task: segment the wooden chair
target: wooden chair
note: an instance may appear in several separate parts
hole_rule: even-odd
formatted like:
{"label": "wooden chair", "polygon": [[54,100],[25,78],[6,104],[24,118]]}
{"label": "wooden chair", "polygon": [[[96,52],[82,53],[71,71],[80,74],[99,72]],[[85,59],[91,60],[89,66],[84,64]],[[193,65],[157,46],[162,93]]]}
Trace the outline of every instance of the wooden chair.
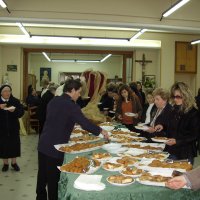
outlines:
{"label": "wooden chair", "polygon": [[37,132],[35,133],[39,133],[40,128],[39,124],[39,120],[37,119],[36,114],[37,106],[32,107],[28,106],[28,111],[27,109],[28,113],[26,125],[26,129],[28,134],[30,134],[31,127],[32,128]]}

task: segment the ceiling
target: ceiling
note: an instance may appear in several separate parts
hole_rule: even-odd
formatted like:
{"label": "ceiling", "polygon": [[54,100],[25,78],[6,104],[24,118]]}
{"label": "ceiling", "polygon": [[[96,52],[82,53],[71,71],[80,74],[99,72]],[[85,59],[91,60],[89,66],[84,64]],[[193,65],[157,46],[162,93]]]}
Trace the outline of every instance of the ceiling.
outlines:
{"label": "ceiling", "polygon": [[[0,44],[12,44],[17,43],[23,46],[30,45],[69,46],[82,46],[92,47],[90,46],[123,47],[130,48],[134,46],[151,47],[159,48],[160,44],[159,41],[153,40],[149,40],[149,34],[158,33],[193,34],[200,38],[200,16],[199,12],[200,4],[200,0],[192,0],[167,18],[164,18],[160,21],[162,13],[178,0],[153,0],[149,1],[145,0],[126,0],[122,1],[110,0],[97,0],[75,0],[71,1],[59,0],[61,1],[47,0],[40,1],[38,0],[33,1],[21,0],[5,0],[8,6],[10,13],[9,13],[4,9],[0,8]],[[16,22],[21,22],[29,33],[33,35],[53,36],[52,38],[41,37],[36,39],[32,38],[26,38],[16,24]],[[147,28],[148,30],[138,39],[131,43],[125,40],[124,39],[129,39],[142,28]],[[99,38],[109,39],[107,38],[118,39],[111,43],[106,40],[101,40],[95,43],[93,40],[80,40],[84,37]],[[73,40],[63,42],[61,36],[78,37]],[[59,36],[57,42],[55,36]],[[123,41],[118,40],[123,39]]]}

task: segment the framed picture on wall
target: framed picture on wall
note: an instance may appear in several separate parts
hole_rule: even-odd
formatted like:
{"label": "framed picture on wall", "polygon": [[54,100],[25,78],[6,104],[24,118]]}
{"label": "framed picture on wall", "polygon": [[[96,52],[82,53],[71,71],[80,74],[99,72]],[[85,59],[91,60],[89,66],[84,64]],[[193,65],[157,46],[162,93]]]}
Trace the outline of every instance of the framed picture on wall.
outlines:
{"label": "framed picture on wall", "polygon": [[51,68],[40,68],[40,86],[41,84],[44,80],[51,81]]}
{"label": "framed picture on wall", "polygon": [[144,75],[144,87],[146,88],[150,88],[154,89],[156,85],[156,76],[154,75]]}

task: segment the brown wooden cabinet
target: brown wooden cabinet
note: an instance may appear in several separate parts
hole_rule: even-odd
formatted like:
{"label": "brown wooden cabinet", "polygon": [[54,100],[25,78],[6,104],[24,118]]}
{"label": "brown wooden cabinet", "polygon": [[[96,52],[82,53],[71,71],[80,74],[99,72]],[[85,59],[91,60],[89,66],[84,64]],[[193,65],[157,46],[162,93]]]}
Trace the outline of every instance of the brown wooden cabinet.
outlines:
{"label": "brown wooden cabinet", "polygon": [[197,46],[195,45],[191,45],[190,42],[178,42],[178,40],[175,44],[175,72],[180,73],[196,73],[197,71]]}

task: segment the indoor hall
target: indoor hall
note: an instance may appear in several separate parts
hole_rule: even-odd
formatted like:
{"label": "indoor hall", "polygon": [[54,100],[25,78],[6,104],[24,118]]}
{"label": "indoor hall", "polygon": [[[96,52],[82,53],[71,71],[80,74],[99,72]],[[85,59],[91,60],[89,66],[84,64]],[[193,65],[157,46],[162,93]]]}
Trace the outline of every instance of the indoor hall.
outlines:
{"label": "indoor hall", "polygon": [[[112,0],[108,2],[104,1],[78,0],[74,2],[59,2],[49,1],[35,2],[4,0],[6,6],[0,7],[0,85],[10,84],[12,88],[12,94],[24,104],[28,93],[28,86],[31,84],[37,93],[41,93],[44,79],[59,84],[69,77],[80,78],[81,74],[88,70],[99,71],[105,74],[106,83],[112,82],[117,83],[123,82],[128,84],[132,81],[141,81],[144,92],[160,87],[169,90],[173,83],[180,81],[186,82],[195,97],[200,87],[200,58],[199,43],[191,44],[191,42],[200,40],[200,33],[198,9],[200,2],[196,0],[191,0],[173,13],[168,16],[162,15],[170,8],[179,2],[178,0],[154,0],[148,6],[146,0],[138,0],[118,2]],[[0,193],[4,195],[4,199],[35,199],[36,182],[38,165],[37,152],[38,135],[26,133],[31,131],[27,124],[27,111],[20,121],[25,136],[21,136],[21,157],[17,159],[21,172],[12,171],[10,166],[8,172],[0,172]],[[195,159],[194,168],[199,165],[199,157]]]}

